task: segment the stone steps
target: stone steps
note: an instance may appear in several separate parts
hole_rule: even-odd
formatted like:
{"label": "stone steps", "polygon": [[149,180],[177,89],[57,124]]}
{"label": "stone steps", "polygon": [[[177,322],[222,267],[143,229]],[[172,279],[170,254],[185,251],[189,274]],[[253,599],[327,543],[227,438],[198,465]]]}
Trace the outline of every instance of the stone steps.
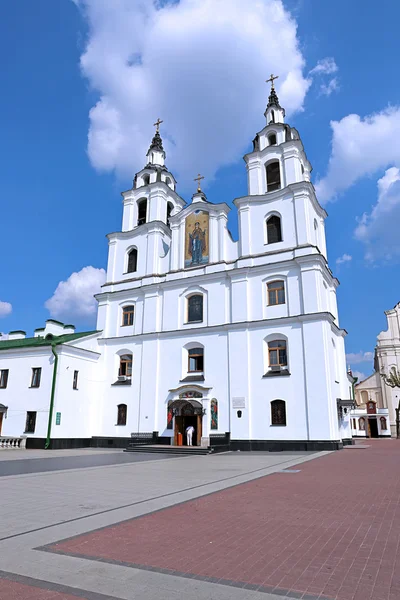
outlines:
{"label": "stone steps", "polygon": [[131,444],[123,451],[128,452],[153,453],[175,454],[188,456],[191,455],[207,455],[213,453],[214,448],[209,447],[191,446],[193,447],[181,446],[157,445]]}

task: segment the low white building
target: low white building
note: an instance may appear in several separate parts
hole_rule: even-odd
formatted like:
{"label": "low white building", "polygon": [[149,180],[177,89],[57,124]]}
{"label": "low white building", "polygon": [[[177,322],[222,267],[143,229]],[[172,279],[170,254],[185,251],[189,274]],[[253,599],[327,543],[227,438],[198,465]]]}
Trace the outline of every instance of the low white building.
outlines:
{"label": "low white building", "polygon": [[[79,334],[50,319],[36,337],[0,342],[0,402],[3,406],[2,435],[28,435],[28,446],[49,444],[53,447],[89,444],[124,445],[130,436],[153,436],[154,441],[177,444],[187,425],[195,426],[195,444],[209,445],[222,440],[233,449],[336,449],[351,439],[348,405],[351,401],[345,363],[344,332],[339,325],[336,298],[337,281],[328,267],[324,223],[327,212],[319,205],[310,177],[311,168],[297,130],[284,123],[285,112],[272,88],[265,114],[266,124],[253,140],[253,150],[244,157],[248,175],[248,195],[234,199],[238,220],[239,240],[234,241],[227,227],[229,205],[209,202],[199,186],[189,205],[177,193],[175,179],[165,165],[165,154],[158,128],[147,153],[147,165],[135,176],[133,188],[123,193],[122,231],[109,234],[107,280],[98,296],[97,331]],[[42,369],[39,388],[35,382],[38,367]]]}

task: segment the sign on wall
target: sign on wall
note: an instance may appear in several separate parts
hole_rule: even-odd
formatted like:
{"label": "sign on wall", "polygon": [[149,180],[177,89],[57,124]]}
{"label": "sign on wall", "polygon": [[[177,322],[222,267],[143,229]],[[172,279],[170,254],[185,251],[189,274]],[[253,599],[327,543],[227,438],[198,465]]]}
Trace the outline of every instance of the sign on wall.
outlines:
{"label": "sign on wall", "polygon": [[232,407],[236,409],[237,409],[241,408],[242,409],[246,407],[245,404],[245,398],[243,397],[233,397],[232,400]]}
{"label": "sign on wall", "polygon": [[60,425],[61,421],[61,412],[57,412],[56,415],[56,423],[54,424],[59,425]]}
{"label": "sign on wall", "polygon": [[185,268],[198,265],[207,264],[209,261],[209,216],[208,212],[200,210],[196,210],[186,218],[185,227]]}

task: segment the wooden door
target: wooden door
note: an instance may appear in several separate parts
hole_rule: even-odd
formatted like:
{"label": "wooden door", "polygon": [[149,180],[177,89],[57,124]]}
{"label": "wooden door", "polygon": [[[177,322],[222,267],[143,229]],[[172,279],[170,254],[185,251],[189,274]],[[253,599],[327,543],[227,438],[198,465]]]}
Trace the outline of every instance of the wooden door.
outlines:
{"label": "wooden door", "polygon": [[1,434],[2,428],[3,414],[4,413],[0,412],[0,436]]}

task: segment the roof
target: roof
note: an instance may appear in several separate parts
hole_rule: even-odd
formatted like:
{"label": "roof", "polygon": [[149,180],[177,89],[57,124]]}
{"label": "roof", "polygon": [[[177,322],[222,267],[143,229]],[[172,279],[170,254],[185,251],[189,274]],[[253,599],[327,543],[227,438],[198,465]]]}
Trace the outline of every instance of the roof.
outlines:
{"label": "roof", "polygon": [[58,345],[70,342],[99,332],[95,331],[83,332],[70,334],[66,334],[58,336],[55,335],[50,338],[36,337],[0,341],[0,351],[15,348],[36,347]]}

